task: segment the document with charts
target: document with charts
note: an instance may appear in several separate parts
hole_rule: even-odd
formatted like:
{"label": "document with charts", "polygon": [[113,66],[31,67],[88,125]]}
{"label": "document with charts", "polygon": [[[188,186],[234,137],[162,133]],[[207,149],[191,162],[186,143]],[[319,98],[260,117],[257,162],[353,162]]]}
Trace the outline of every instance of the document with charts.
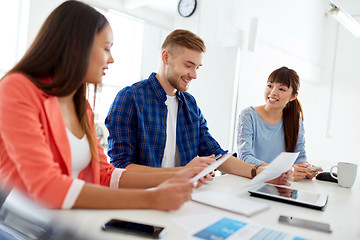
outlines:
{"label": "document with charts", "polygon": [[192,239],[196,239],[213,240],[215,239],[220,240],[226,239],[230,240],[234,239],[251,240],[274,240],[278,239],[285,240],[307,240],[297,236],[273,229],[244,221],[238,220],[233,219],[224,217],[214,223],[199,231],[194,234]]}

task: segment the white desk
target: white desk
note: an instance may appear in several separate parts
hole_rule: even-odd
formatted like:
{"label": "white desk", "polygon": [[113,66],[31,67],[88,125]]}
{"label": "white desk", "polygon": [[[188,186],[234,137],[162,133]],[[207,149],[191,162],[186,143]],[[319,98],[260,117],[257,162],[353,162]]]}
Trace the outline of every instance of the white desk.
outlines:
{"label": "white desk", "polygon": [[[329,195],[328,203],[324,211],[315,210],[254,197],[250,197],[248,192],[237,190],[249,181],[248,179],[231,175],[225,175],[216,178],[208,184],[201,187],[208,188],[229,193],[259,202],[269,204],[270,208],[249,218],[245,219],[245,221],[253,222],[271,228],[296,235],[297,236],[312,239],[360,239],[360,178],[358,175],[354,185],[351,189],[341,188],[337,184],[315,180],[304,180],[300,182],[292,183],[292,187],[299,189],[324,193]],[[169,229],[163,240],[189,239],[189,234],[185,232],[175,219],[179,219],[187,217],[197,217],[211,213],[227,216],[239,216],[222,210],[191,201],[189,201],[180,209],[176,211],[168,212],[149,210],[52,210],[51,213],[61,220],[65,221],[76,227],[80,233],[85,233],[96,239],[142,239],[137,237],[129,235],[117,233],[105,232],[101,231],[101,225],[112,218],[118,218],[152,224],[165,226]],[[284,215],[320,221],[330,223],[333,229],[333,233],[327,233],[279,224],[278,219],[279,215]]]}

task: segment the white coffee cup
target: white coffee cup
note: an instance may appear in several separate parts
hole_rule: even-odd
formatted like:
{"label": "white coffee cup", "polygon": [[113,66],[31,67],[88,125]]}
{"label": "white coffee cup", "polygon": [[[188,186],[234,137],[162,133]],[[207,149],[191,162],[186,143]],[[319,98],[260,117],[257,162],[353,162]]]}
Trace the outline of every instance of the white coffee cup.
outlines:
{"label": "white coffee cup", "polygon": [[[330,169],[330,175],[334,178],[338,180],[338,182],[339,186],[347,188],[351,188],[353,185],[354,184],[357,173],[357,164],[350,163],[344,162],[339,162],[337,166],[332,166]],[[337,168],[337,177],[334,176],[332,170],[335,168]]]}

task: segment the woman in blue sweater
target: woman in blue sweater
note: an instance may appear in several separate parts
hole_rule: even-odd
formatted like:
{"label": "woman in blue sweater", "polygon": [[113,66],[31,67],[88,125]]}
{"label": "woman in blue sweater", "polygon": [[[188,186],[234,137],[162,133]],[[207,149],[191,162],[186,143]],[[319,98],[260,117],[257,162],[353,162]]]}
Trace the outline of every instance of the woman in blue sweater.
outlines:
{"label": "woman in blue sweater", "polygon": [[265,105],[254,107],[248,107],[241,112],[239,117],[237,133],[237,143],[239,147],[244,142],[246,142],[245,146],[238,150],[239,155],[242,160],[259,166],[263,166],[268,164],[278,155],[282,152],[299,152],[299,155],[295,162],[293,176],[295,182],[305,178],[311,179],[316,176],[319,170],[311,171],[306,168],[311,166],[307,162],[305,147],[302,106],[297,98],[300,83],[299,77],[295,71],[286,67],[281,67],[270,74],[264,91]]}

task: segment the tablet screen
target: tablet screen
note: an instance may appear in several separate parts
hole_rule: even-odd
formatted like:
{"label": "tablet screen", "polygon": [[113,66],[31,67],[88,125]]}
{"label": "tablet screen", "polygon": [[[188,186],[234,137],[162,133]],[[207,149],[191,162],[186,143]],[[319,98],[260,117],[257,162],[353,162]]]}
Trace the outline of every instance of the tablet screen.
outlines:
{"label": "tablet screen", "polygon": [[261,187],[248,191],[253,195],[260,197],[267,197],[273,199],[277,199],[282,200],[286,202],[290,202],[294,204],[317,208],[321,208],[325,206],[327,201],[327,195],[304,191],[305,190],[299,190],[286,187],[277,186],[273,185],[266,184]]}

